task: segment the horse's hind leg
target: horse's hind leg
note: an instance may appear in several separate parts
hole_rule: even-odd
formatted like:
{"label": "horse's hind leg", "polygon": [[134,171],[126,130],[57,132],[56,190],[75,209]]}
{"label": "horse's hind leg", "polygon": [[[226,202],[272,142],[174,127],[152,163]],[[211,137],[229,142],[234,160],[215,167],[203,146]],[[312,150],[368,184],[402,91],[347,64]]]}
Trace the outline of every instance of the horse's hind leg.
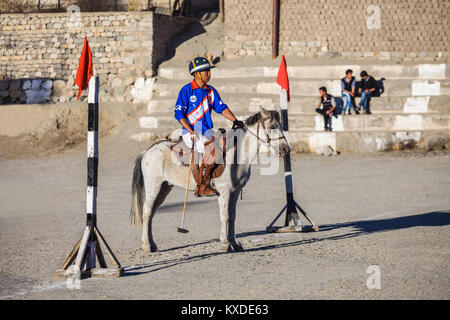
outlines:
{"label": "horse's hind leg", "polygon": [[153,188],[146,194],[143,210],[143,234],[142,232],[143,250],[146,252],[155,252],[159,250],[153,238],[152,233],[152,220],[155,213],[158,208],[163,202],[167,196],[170,192],[173,186],[168,183],[169,182],[164,181],[159,187]]}

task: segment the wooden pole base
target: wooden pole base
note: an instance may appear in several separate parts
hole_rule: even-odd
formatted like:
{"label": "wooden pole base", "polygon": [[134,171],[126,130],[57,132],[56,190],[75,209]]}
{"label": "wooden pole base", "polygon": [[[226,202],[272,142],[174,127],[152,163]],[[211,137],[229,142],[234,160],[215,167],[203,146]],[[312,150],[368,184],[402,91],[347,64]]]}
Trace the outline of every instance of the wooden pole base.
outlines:
{"label": "wooden pole base", "polygon": [[[73,276],[79,279],[83,279],[91,277],[110,278],[115,278],[119,277],[123,274],[124,270],[101,234],[96,226],[86,226],[83,235],[65,261],[61,270],[57,270],[55,274],[56,278],[67,278]],[[102,246],[105,248],[111,261],[115,268],[108,268],[102,250]],[[95,268],[98,260],[99,268]]]}
{"label": "wooden pole base", "polygon": [[291,226],[286,226],[280,227],[282,226],[276,227],[267,227],[266,230],[267,233],[281,233],[298,232],[302,232],[302,226],[290,225]]}

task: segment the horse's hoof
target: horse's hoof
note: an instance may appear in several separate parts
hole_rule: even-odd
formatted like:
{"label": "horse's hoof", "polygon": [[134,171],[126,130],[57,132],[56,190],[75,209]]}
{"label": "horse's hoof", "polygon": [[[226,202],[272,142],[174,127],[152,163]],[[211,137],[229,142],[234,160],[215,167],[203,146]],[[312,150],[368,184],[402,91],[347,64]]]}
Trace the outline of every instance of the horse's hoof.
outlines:
{"label": "horse's hoof", "polygon": [[159,251],[157,246],[155,246],[157,245],[151,246],[151,250],[150,248],[151,252],[158,252]]}
{"label": "horse's hoof", "polygon": [[245,250],[241,244],[239,243],[235,243],[237,244],[232,244],[232,247],[235,252],[241,252],[245,251]]}
{"label": "horse's hoof", "polygon": [[228,253],[233,252],[230,244],[225,244],[227,245],[222,244],[224,245],[221,245],[221,251],[225,253]]}
{"label": "horse's hoof", "polygon": [[149,247],[144,245],[142,248],[145,253],[150,253],[151,252]]}

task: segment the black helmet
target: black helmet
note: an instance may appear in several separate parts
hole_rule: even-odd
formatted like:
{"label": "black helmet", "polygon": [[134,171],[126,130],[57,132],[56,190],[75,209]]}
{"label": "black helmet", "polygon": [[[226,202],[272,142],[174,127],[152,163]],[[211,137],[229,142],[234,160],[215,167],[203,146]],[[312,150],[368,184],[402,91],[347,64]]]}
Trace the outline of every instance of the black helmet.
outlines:
{"label": "black helmet", "polygon": [[195,57],[189,64],[189,71],[192,76],[195,72],[198,72],[210,69],[215,67],[216,66],[212,66],[206,58],[202,57]]}

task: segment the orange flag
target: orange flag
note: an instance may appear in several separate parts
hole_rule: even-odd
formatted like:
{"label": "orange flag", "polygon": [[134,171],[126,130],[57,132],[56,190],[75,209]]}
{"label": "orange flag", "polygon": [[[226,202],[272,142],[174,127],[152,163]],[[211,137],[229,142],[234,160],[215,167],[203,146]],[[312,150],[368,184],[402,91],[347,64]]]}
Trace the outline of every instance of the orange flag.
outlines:
{"label": "orange flag", "polygon": [[290,100],[290,95],[289,82],[285,57],[286,56],[282,55],[281,63],[279,69],[276,82],[281,86],[281,88],[286,90],[287,92],[287,98],[289,102]]}
{"label": "orange flag", "polygon": [[92,53],[89,46],[86,35],[85,38],[83,48],[80,58],[79,64],[75,80],[75,84],[79,87],[77,99],[78,100],[83,90],[87,88],[91,77],[93,74],[92,57]]}

